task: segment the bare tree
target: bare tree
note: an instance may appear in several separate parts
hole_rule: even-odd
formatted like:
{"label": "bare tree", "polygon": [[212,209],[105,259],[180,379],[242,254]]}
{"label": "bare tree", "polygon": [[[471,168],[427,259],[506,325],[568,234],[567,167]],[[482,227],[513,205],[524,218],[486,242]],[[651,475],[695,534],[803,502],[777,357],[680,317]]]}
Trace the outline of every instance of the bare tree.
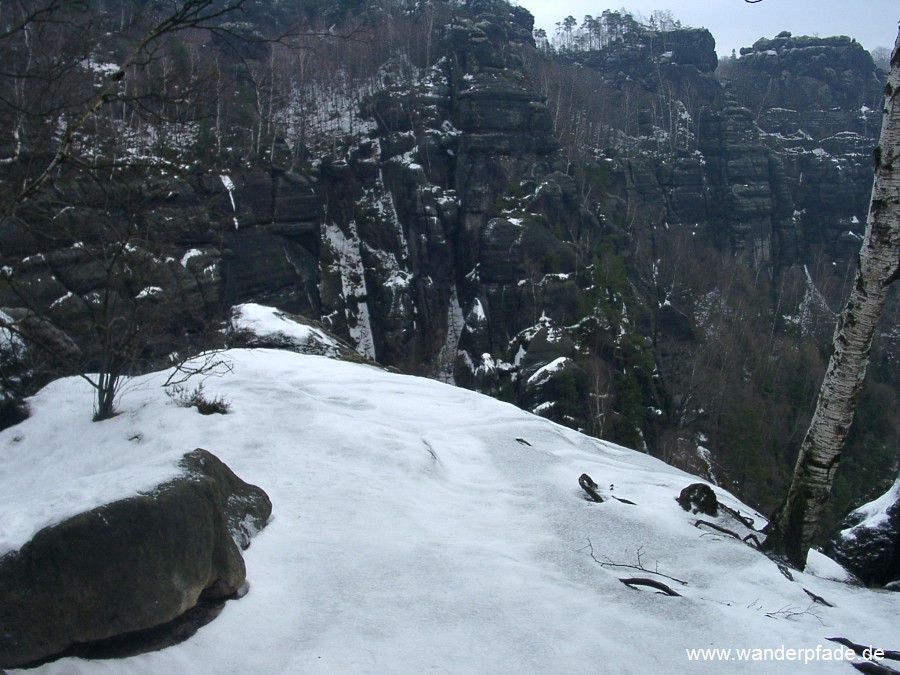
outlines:
{"label": "bare tree", "polygon": [[[120,16],[105,16],[80,3],[57,0],[18,0],[6,6],[0,20],[0,52],[6,65],[0,74],[0,117],[11,125],[12,141],[3,148],[0,223],[23,240],[42,242],[70,257],[81,257],[99,284],[71,294],[50,268],[31,277],[17,266],[4,265],[0,274],[0,291],[18,300],[19,314],[0,313],[0,328],[24,340],[57,368],[79,373],[95,390],[95,420],[112,416],[123,378],[178,304],[178,300],[163,301],[160,297],[167,265],[149,247],[153,237],[138,228],[138,213],[118,213],[116,191],[109,192],[105,204],[77,203],[73,196],[94,190],[104,194],[110,181],[127,187],[129,169],[141,166],[147,160],[123,155],[110,130],[131,117],[178,118],[191,99],[173,85],[174,70],[166,54],[167,42],[178,33],[230,31],[221,21],[241,9],[245,0],[181,0],[162,9],[148,5],[135,9],[123,2]],[[98,61],[99,45],[108,37],[112,23],[120,24],[115,53],[122,55],[116,63]],[[81,209],[93,213],[91,227],[75,233],[68,225],[70,212]],[[82,361],[70,335],[82,331],[97,355]],[[74,329],[59,318],[73,302],[89,325]],[[35,256],[23,266],[48,264],[44,256]],[[44,294],[64,292],[50,303]]]}
{"label": "bare tree", "polygon": [[362,41],[357,23],[346,33],[310,26],[300,9],[234,0],[173,0],[167,3],[136,3],[126,0],[90,3],[79,0],[11,0],[0,11],[0,169],[0,291],[0,304],[10,303],[10,312],[0,312],[0,330],[25,342],[48,376],[76,374],[88,381],[95,390],[95,420],[114,415],[117,395],[128,374],[157,360],[180,341],[196,348],[199,334],[208,334],[208,319],[220,309],[220,297],[207,298],[202,285],[218,272],[214,263],[197,272],[189,270],[169,221],[211,232],[208,212],[174,190],[172,176],[188,169],[183,161],[186,151],[229,153],[225,160],[274,158],[285,136],[296,70],[287,54],[307,55],[319,41]]}
{"label": "bare tree", "polygon": [[819,393],[815,414],[802,444],[787,498],[770,523],[764,548],[802,569],[830,492],[864,381],[874,334],[885,303],[889,285],[900,276],[900,99],[900,32],[891,59],[891,67],[886,87],[881,134],[875,153],[875,179],[855,284],[838,322],[833,342],[833,353]]}
{"label": "bare tree", "polygon": [[[19,206],[35,195],[62,164],[76,159],[72,152],[78,133],[95,118],[100,110],[117,100],[122,100],[121,83],[129,69],[146,65],[152,59],[154,47],[169,35],[190,29],[216,30],[215,22],[240,9],[245,0],[232,0],[223,4],[208,0],[186,0],[176,4],[169,14],[162,16],[139,37],[116,68],[109,68],[101,86],[86,102],[82,109],[68,119],[59,117],[62,126],[53,155],[41,171],[23,181],[20,188],[5,205],[4,214],[9,215]],[[20,34],[25,45],[30,42],[28,35],[36,23],[76,25],[70,16],[73,12],[66,4],[57,0],[46,0],[44,5],[22,11],[22,19],[9,26],[5,32],[11,39]],[[13,74],[13,80],[24,80],[35,76],[49,78],[55,89],[64,88],[64,82],[55,82],[62,75],[52,70],[37,73],[27,72]],[[78,27],[81,38],[90,26],[82,23]]]}
{"label": "bare tree", "polygon": [[[51,196],[64,207],[47,223],[31,218],[14,232],[25,238],[35,237],[42,252],[0,266],[0,297],[12,305],[0,315],[0,331],[16,338],[32,370],[43,373],[78,375],[94,389],[96,420],[114,416],[117,394],[136,365],[168,354],[173,345],[189,347],[186,333],[204,334],[207,309],[198,299],[200,279],[188,270],[185,260],[178,260],[172,246],[156,239],[146,215],[159,206],[163,182],[156,189],[144,179],[141,169],[131,173],[146,194],[143,200],[134,196],[132,187],[123,176],[108,186],[81,179],[76,187],[42,191],[45,202]],[[186,222],[192,217],[186,210],[182,210]]]}

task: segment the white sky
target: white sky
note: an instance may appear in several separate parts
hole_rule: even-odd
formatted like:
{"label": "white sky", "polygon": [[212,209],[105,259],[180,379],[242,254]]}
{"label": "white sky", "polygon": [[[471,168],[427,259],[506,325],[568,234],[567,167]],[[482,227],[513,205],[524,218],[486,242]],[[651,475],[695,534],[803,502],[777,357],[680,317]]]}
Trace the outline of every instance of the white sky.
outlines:
{"label": "white sky", "polygon": [[629,0],[620,4],[591,0],[519,0],[518,4],[527,8],[535,17],[535,26],[544,28],[550,36],[555,33],[555,24],[571,14],[581,23],[585,15],[599,16],[605,8],[618,9],[624,6],[628,11],[648,16],[655,10],[668,10],[686,26],[709,28],[715,38],[719,55],[726,56],[734,49],[750,45],[761,37],[771,38],[785,29],[796,35],[847,35],[854,38],[869,50],[879,46],[891,48],[897,35],[897,24],[900,19],[900,2],[896,0],[767,0],[751,5],[741,0]]}

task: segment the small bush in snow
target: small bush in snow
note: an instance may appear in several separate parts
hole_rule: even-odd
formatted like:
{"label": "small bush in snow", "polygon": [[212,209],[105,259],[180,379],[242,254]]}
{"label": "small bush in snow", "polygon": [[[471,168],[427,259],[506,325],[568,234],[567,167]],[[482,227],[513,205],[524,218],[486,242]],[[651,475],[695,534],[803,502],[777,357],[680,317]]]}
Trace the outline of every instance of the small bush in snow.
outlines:
{"label": "small bush in snow", "polygon": [[185,408],[196,407],[199,413],[204,415],[219,414],[227,414],[230,412],[231,404],[227,399],[222,396],[217,396],[211,399],[205,394],[203,384],[199,384],[192,391],[188,392],[186,388],[180,385],[173,385],[167,392],[170,398],[178,405]]}

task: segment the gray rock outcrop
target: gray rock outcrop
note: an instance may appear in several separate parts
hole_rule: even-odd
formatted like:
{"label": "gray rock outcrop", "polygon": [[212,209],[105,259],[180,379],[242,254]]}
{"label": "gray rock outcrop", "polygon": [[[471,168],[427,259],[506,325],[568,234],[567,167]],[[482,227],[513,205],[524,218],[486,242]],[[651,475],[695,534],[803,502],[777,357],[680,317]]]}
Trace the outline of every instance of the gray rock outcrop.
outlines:
{"label": "gray rock outcrop", "polygon": [[210,452],[199,449],[185,455],[181,463],[184,474],[150,492],[95,508],[41,530],[19,550],[0,557],[0,668],[19,667],[63,652],[69,647],[160,626],[184,614],[202,600],[232,597],[245,584],[246,571],[239,547],[246,548],[252,535],[264,527],[271,512],[271,502],[261,489],[243,482]]}
{"label": "gray rock outcrop", "polygon": [[900,580],[900,478],[885,494],[851,512],[842,524],[840,533],[828,546],[826,552],[867,584],[897,587]]}

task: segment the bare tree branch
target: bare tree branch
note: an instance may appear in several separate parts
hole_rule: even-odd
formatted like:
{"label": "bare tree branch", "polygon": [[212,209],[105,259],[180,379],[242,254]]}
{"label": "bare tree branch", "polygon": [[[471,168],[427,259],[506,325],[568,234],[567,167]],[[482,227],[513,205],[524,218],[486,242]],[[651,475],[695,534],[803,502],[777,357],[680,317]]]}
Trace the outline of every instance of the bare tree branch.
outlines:
{"label": "bare tree branch", "polygon": [[636,552],[637,558],[637,565],[617,563],[613,562],[607,558],[602,561],[596,558],[591,540],[587,538],[590,555],[594,561],[603,567],[615,567],[633,569],[663,577],[682,585],[688,585],[688,582],[666,574],[662,573],[658,571],[658,561],[656,570],[650,570],[643,566],[642,561],[643,547],[639,547]]}
{"label": "bare tree branch", "polygon": [[238,10],[243,6],[245,0],[235,0],[217,8],[211,0],[188,0],[176,7],[172,13],[154,26],[143,36],[119,65],[117,70],[107,76],[104,86],[95,96],[84,112],[67,124],[62,134],[55,154],[45,168],[34,178],[26,181],[4,210],[4,215],[9,215],[15,212],[16,208],[33,196],[41,189],[58,167],[67,161],[77,132],[105,106],[116,98],[115,93],[127,70],[138,62],[139,58],[153,44],[167,34],[194,28],[213,28],[209,23]]}
{"label": "bare tree branch", "polygon": [[[842,645],[848,647],[861,656],[865,651],[870,650],[874,651],[876,649],[870,645],[864,645],[853,642],[847,638],[839,637],[828,638],[828,640]],[[900,661],[900,650],[877,649],[883,654],[884,658],[894,660]]]}
{"label": "bare tree branch", "polygon": [[789,606],[785,606],[775,611],[765,613],[768,618],[783,618],[789,620],[802,616],[807,616],[807,615],[815,617],[820,623],[824,625],[824,623],[819,615],[814,611],[812,609],[814,603],[809,603],[811,604],[804,609],[800,609],[799,607]]}
{"label": "bare tree branch", "polygon": [[655,580],[644,578],[620,578],[619,580],[624,584],[630,587],[639,586],[646,586],[658,590],[667,596],[681,597],[681,594],[680,594],[664,583]]}

